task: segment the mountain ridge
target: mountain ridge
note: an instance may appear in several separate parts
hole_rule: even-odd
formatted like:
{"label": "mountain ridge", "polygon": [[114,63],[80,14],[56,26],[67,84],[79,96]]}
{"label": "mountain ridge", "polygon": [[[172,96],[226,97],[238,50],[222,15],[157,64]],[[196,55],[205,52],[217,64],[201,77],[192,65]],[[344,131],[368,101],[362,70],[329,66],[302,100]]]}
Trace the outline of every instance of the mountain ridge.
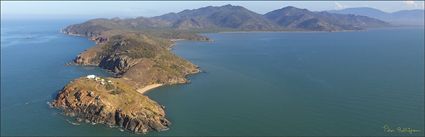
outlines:
{"label": "mountain ridge", "polygon": [[[225,5],[223,6],[209,6],[196,9],[185,10],[175,13],[173,12],[149,18],[143,17],[121,19],[117,18],[107,19],[93,19],[83,23],[69,26],[65,29],[69,32],[74,32],[78,34],[85,33],[84,35],[90,34],[92,32],[97,35],[100,32],[115,29],[137,31],[155,30],[155,31],[159,29],[168,31],[169,30],[177,31],[196,32],[227,31],[289,31],[294,30],[317,31],[330,31],[357,30],[366,29],[372,27],[385,27],[390,25],[383,21],[363,16],[338,14],[321,12],[313,12],[306,9],[301,9],[290,6],[275,10],[262,15],[249,10],[241,6]],[[282,20],[277,20],[273,17],[279,16],[292,23],[294,25],[282,24]],[[287,13],[291,13],[291,17],[284,15]],[[287,8],[284,13],[278,13]],[[270,15],[275,12],[275,15]]]}
{"label": "mountain ridge", "polygon": [[418,25],[423,26],[424,24],[424,13],[425,11],[423,9],[403,10],[392,12],[385,12],[378,9],[367,7],[357,7],[355,8],[349,8],[338,10],[332,10],[328,11],[328,12],[340,14],[351,14],[367,16],[379,19],[390,23],[396,25]]}
{"label": "mountain ridge", "polygon": [[325,12],[313,12],[306,9],[301,9],[291,6],[281,8],[264,14],[265,17],[275,22],[284,27],[289,28],[304,30],[332,31],[345,30],[359,30],[372,27],[376,27],[388,25],[385,22],[375,19],[364,16],[352,15],[347,15],[337,14]]}
{"label": "mountain ridge", "polygon": [[159,19],[166,20],[172,22],[174,28],[183,30],[190,29],[228,29],[251,30],[269,30],[278,29],[277,25],[262,17],[262,15],[249,10],[241,6],[226,5],[218,7],[211,6],[199,8],[198,9],[186,10],[176,13],[169,13],[164,15],[153,17],[155,19]]}

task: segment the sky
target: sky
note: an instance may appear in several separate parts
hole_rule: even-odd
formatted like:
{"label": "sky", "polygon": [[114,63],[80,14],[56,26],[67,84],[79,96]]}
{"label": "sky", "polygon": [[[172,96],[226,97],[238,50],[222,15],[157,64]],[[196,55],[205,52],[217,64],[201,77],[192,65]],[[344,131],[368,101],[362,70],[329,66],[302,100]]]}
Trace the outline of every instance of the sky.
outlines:
{"label": "sky", "polygon": [[424,9],[424,1],[321,1],[255,1],[128,1],[124,2],[104,1],[67,1],[63,2],[57,1],[46,1],[32,2],[18,1],[14,2],[10,1],[1,1],[1,18],[4,19],[10,18],[14,19],[25,18],[56,18],[60,19],[65,18],[94,18],[103,17],[105,18],[120,17],[124,18],[141,16],[148,17],[156,16],[171,12],[178,12],[187,9],[194,9],[207,6],[219,6],[229,4],[242,6],[248,9],[261,14],[287,6],[295,6],[295,7],[308,9],[314,11],[335,10],[347,8],[360,7],[369,7],[378,9],[387,12],[393,12],[401,10]]}

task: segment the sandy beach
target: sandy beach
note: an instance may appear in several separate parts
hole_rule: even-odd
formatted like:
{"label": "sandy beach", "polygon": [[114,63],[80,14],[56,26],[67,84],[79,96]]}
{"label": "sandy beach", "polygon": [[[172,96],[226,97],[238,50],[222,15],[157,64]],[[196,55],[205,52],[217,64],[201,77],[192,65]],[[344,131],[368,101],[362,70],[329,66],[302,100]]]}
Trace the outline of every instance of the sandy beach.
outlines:
{"label": "sandy beach", "polygon": [[164,84],[150,84],[152,85],[148,85],[142,88],[138,89],[137,88],[137,92],[138,92],[142,94],[143,94],[148,91],[155,88],[162,86]]}

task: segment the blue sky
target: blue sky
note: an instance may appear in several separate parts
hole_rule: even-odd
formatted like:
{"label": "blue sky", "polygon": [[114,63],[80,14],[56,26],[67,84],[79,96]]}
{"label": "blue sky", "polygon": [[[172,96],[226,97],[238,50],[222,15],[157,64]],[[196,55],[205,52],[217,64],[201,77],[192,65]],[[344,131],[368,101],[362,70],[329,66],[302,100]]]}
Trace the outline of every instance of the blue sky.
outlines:
{"label": "blue sky", "polygon": [[2,18],[85,18],[104,17],[108,18],[113,17],[132,17],[143,16],[148,17],[155,16],[171,12],[178,12],[185,9],[193,9],[208,6],[219,6],[229,4],[243,6],[258,13],[264,13],[287,6],[293,6],[301,8],[305,8],[314,11],[332,10],[339,9],[357,7],[370,7],[382,10],[388,12],[392,12],[400,10],[419,9],[424,9],[424,1],[325,1],[321,2],[303,1],[226,1],[156,1],[130,1],[124,2],[100,1],[82,2],[84,1],[52,2],[20,2],[1,1],[1,12]]}

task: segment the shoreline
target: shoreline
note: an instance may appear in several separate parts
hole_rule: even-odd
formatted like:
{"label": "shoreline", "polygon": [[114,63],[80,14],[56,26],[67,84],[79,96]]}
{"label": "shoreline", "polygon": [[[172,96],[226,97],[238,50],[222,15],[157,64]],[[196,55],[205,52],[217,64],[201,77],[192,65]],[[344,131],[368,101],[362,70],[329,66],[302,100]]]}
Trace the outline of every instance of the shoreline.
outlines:
{"label": "shoreline", "polygon": [[143,95],[145,94],[143,93],[147,93],[146,92],[156,88],[165,85],[163,84],[151,84],[149,85],[148,85],[142,88],[136,89],[136,91]]}
{"label": "shoreline", "polygon": [[[312,30],[284,30],[268,31],[224,31],[214,32],[217,33],[326,33],[343,32],[351,32],[366,31],[370,29],[371,28],[366,28],[368,29],[351,30],[339,30],[333,31],[317,30],[318,31]],[[207,33],[209,33],[208,31]]]}
{"label": "shoreline", "polygon": [[[136,88],[136,91],[143,95],[145,95],[145,93],[156,88],[161,87],[159,86],[164,86],[164,84],[158,84],[157,83],[153,84],[147,85],[142,88]],[[91,37],[78,34],[76,34],[70,33],[61,28],[60,32],[66,35],[76,37],[86,38],[90,41],[94,42],[94,46],[98,46],[96,45],[100,43],[98,43]],[[113,72],[110,70],[102,68],[97,65],[91,65],[93,64],[87,65],[77,64],[73,61],[67,63],[64,65],[75,65],[84,67],[85,66],[95,67],[106,70],[108,72]],[[167,39],[170,40],[172,42],[168,50],[173,53],[172,50],[174,46],[175,46],[177,42],[188,40],[189,39]],[[115,76],[115,74],[113,73],[111,73],[114,78]],[[188,74],[187,76],[189,76]]]}

